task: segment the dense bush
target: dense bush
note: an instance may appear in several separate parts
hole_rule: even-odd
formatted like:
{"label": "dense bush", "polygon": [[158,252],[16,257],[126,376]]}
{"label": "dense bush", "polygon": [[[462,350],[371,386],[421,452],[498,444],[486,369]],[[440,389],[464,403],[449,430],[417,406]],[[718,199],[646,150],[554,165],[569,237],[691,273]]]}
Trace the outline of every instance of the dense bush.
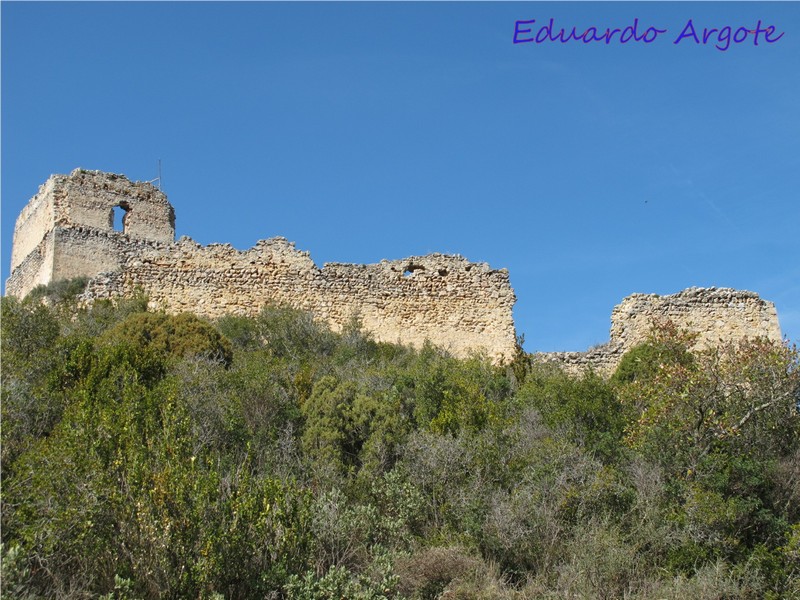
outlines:
{"label": "dense bush", "polygon": [[375,342],[354,323],[335,334],[304,313],[271,306],[256,318],[226,317],[217,322],[146,312],[146,299],[76,308],[73,285],[62,284],[29,300],[2,299],[2,581],[4,597],[15,598],[614,598],[800,598],[800,453],[798,411],[800,365],[795,348],[759,340],[703,352],[691,352],[691,339],[668,325],[626,356],[609,382],[591,373],[576,379],[550,367],[496,367],[480,356],[459,361],[430,346],[417,350]]}
{"label": "dense bush", "polygon": [[53,281],[46,285],[39,285],[32,289],[26,298],[29,301],[36,301],[43,299],[52,304],[65,303],[71,303],[84,291],[89,281],[89,277],[79,277],[71,279],[63,279]]}
{"label": "dense bush", "polygon": [[620,451],[620,443],[628,417],[625,413],[625,406],[619,402],[613,388],[599,376],[590,372],[578,378],[573,378],[545,364],[535,368],[529,375],[517,396],[519,402],[534,407],[540,414],[549,428],[564,432],[565,436],[588,452],[606,461],[616,458]]}
{"label": "dense bush", "polygon": [[159,313],[135,313],[116,325],[101,336],[101,343],[112,345],[125,343],[130,345],[138,351],[148,351],[180,358],[189,357],[197,357],[221,362],[228,366],[232,359],[231,343],[209,324],[188,313],[182,313],[176,316]]}

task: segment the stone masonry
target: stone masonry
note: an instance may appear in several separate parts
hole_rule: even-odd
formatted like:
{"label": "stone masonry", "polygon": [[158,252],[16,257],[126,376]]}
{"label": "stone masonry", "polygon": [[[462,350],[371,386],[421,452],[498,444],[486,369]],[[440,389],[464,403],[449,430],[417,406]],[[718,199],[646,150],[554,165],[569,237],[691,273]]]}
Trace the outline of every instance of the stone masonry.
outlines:
{"label": "stone masonry", "polygon": [[609,342],[586,352],[568,352],[546,353],[536,356],[535,360],[556,362],[569,372],[576,374],[590,367],[602,375],[611,375],[624,353],[646,340],[654,325],[670,321],[680,329],[697,334],[694,349],[701,350],[728,342],[734,342],[749,338],[766,338],[777,343],[783,339],[774,304],[761,299],[756,293],[725,288],[707,288],[690,288],[672,295],[661,296],[654,294],[634,294],[625,298],[612,312],[612,322]]}
{"label": "stone masonry", "polygon": [[[311,312],[315,317],[339,331],[355,318],[378,340],[420,346],[427,340],[461,357],[483,350],[497,363],[507,362],[516,354],[516,335],[512,315],[515,298],[506,269],[494,270],[485,263],[472,263],[460,256],[432,254],[368,265],[330,263],[318,268],[307,253],[296,249],[294,244],[281,237],[259,241],[249,250],[239,251],[228,244],[199,245],[186,236],[175,242],[175,212],[163,193],[148,183],[132,182],[123,176],[95,171],[76,170],[68,175],[52,175],[20,214],[15,227],[10,276],[5,287],[8,294],[23,297],[39,284],[81,276],[91,278],[81,300],[89,304],[96,299],[128,297],[141,290],[148,296],[151,307],[173,313],[187,311],[214,319],[225,314],[256,315],[267,303],[285,305]],[[591,367],[603,375],[611,374],[625,351],[645,340],[654,323],[669,320],[681,328],[698,334],[697,348],[753,337],[782,340],[775,306],[751,292],[722,288],[691,288],[673,295],[633,294],[613,310],[609,343],[587,351],[536,354],[534,360],[553,361],[574,374]],[[114,229],[114,209],[125,211],[121,232]]]}
{"label": "stone masonry", "polygon": [[[36,286],[55,280],[95,275],[101,272],[118,270],[122,267],[127,249],[140,243],[171,243],[174,239],[175,214],[165,195],[150,184],[129,182],[124,176],[104,173],[76,170],[69,175],[52,175],[23,209],[16,222],[11,259],[11,273],[6,286],[7,294],[23,297]],[[124,235],[114,231],[114,207],[127,211],[123,220]]]}
{"label": "stone masonry", "polygon": [[[252,248],[240,252],[228,244],[199,245],[186,236],[174,243],[175,214],[165,195],[148,183],[131,182],[123,176],[93,171],[74,170],[70,175],[52,175],[21,213],[15,228],[10,277],[5,288],[9,295],[23,297],[39,284],[84,275],[91,278],[82,299],[90,303],[95,299],[127,297],[141,289],[148,297],[151,307],[173,313],[188,311],[214,319],[224,314],[256,315],[267,302],[306,310],[338,331],[355,318],[379,340],[420,346],[428,340],[460,357],[475,351],[484,351],[496,362],[508,361],[516,352],[516,337],[512,315],[515,298],[506,269],[494,270],[485,263],[472,263],[460,256],[433,254],[367,265],[331,263],[318,268],[307,253],[298,250],[283,237],[260,241]],[[115,206],[125,211],[122,231],[115,231],[113,224]]]}

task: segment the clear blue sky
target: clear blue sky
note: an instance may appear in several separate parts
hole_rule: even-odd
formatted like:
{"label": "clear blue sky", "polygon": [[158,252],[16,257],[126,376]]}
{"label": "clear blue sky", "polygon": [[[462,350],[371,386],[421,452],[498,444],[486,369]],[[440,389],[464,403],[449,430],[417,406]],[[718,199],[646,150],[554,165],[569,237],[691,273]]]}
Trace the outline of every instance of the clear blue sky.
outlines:
{"label": "clear blue sky", "polygon": [[[13,227],[18,212],[51,173],[66,173],[77,167],[119,172],[139,181],[155,178],[158,158],[163,160],[164,188],[177,211],[177,232],[203,243],[228,242],[243,250],[262,238],[286,236],[317,261],[371,262],[439,251],[508,268],[518,297],[514,318],[529,350],[580,350],[607,340],[612,307],[633,292],[673,293],[690,286],[727,286],[751,290],[776,303],[785,336],[800,341],[800,267],[798,245],[800,170],[800,3],[28,3],[2,2],[2,279],[8,276]],[[668,30],[652,42],[513,43],[515,21],[536,19],[533,32],[552,17],[557,29],[624,28],[638,18],[638,34],[651,26]],[[701,37],[703,28],[774,26],[785,35],[775,43],[745,41],[724,51],[686,39],[673,43],[690,18]]]}

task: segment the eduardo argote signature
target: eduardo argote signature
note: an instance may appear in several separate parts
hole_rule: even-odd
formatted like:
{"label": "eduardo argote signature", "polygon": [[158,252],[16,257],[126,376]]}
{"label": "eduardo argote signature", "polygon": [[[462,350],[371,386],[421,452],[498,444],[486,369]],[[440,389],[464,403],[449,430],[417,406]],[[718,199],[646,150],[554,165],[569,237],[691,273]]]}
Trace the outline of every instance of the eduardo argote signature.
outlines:
{"label": "eduardo argote signature", "polygon": [[[531,43],[540,44],[548,42],[562,42],[580,41],[586,44],[597,42],[624,44],[632,41],[637,42],[651,43],[667,32],[666,28],[661,29],[654,26],[640,27],[638,18],[633,19],[633,23],[623,28],[607,29],[603,30],[593,26],[579,34],[575,26],[568,33],[564,28],[556,29],[553,17],[537,28],[535,19],[527,20],[516,20],[513,39],[513,44]],[[763,26],[760,18],[754,27],[742,26],[736,28],[729,26],[718,28],[705,27],[701,30],[694,25],[693,20],[689,19],[681,31],[673,41],[674,45],[684,41],[701,45],[713,44],[719,51],[726,51],[734,44],[749,42],[758,47],[760,40],[770,44],[777,42],[784,36],[785,32],[775,35],[775,25]]]}

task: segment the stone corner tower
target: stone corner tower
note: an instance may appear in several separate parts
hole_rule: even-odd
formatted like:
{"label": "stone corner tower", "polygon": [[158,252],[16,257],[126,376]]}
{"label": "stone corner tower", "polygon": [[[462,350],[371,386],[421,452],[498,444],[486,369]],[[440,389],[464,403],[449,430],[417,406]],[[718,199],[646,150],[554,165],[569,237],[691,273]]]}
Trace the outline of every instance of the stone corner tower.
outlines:
{"label": "stone corner tower", "polygon": [[[123,175],[77,169],[66,175],[52,175],[23,209],[16,222],[11,255],[11,274],[6,284],[6,294],[24,298],[35,286],[57,280],[82,276],[91,277],[103,272],[118,270],[123,262],[125,249],[138,240],[159,243],[173,243],[175,234],[175,212],[164,194],[149,183],[132,182]],[[114,214],[117,207],[124,212],[121,231],[114,228]]]}

